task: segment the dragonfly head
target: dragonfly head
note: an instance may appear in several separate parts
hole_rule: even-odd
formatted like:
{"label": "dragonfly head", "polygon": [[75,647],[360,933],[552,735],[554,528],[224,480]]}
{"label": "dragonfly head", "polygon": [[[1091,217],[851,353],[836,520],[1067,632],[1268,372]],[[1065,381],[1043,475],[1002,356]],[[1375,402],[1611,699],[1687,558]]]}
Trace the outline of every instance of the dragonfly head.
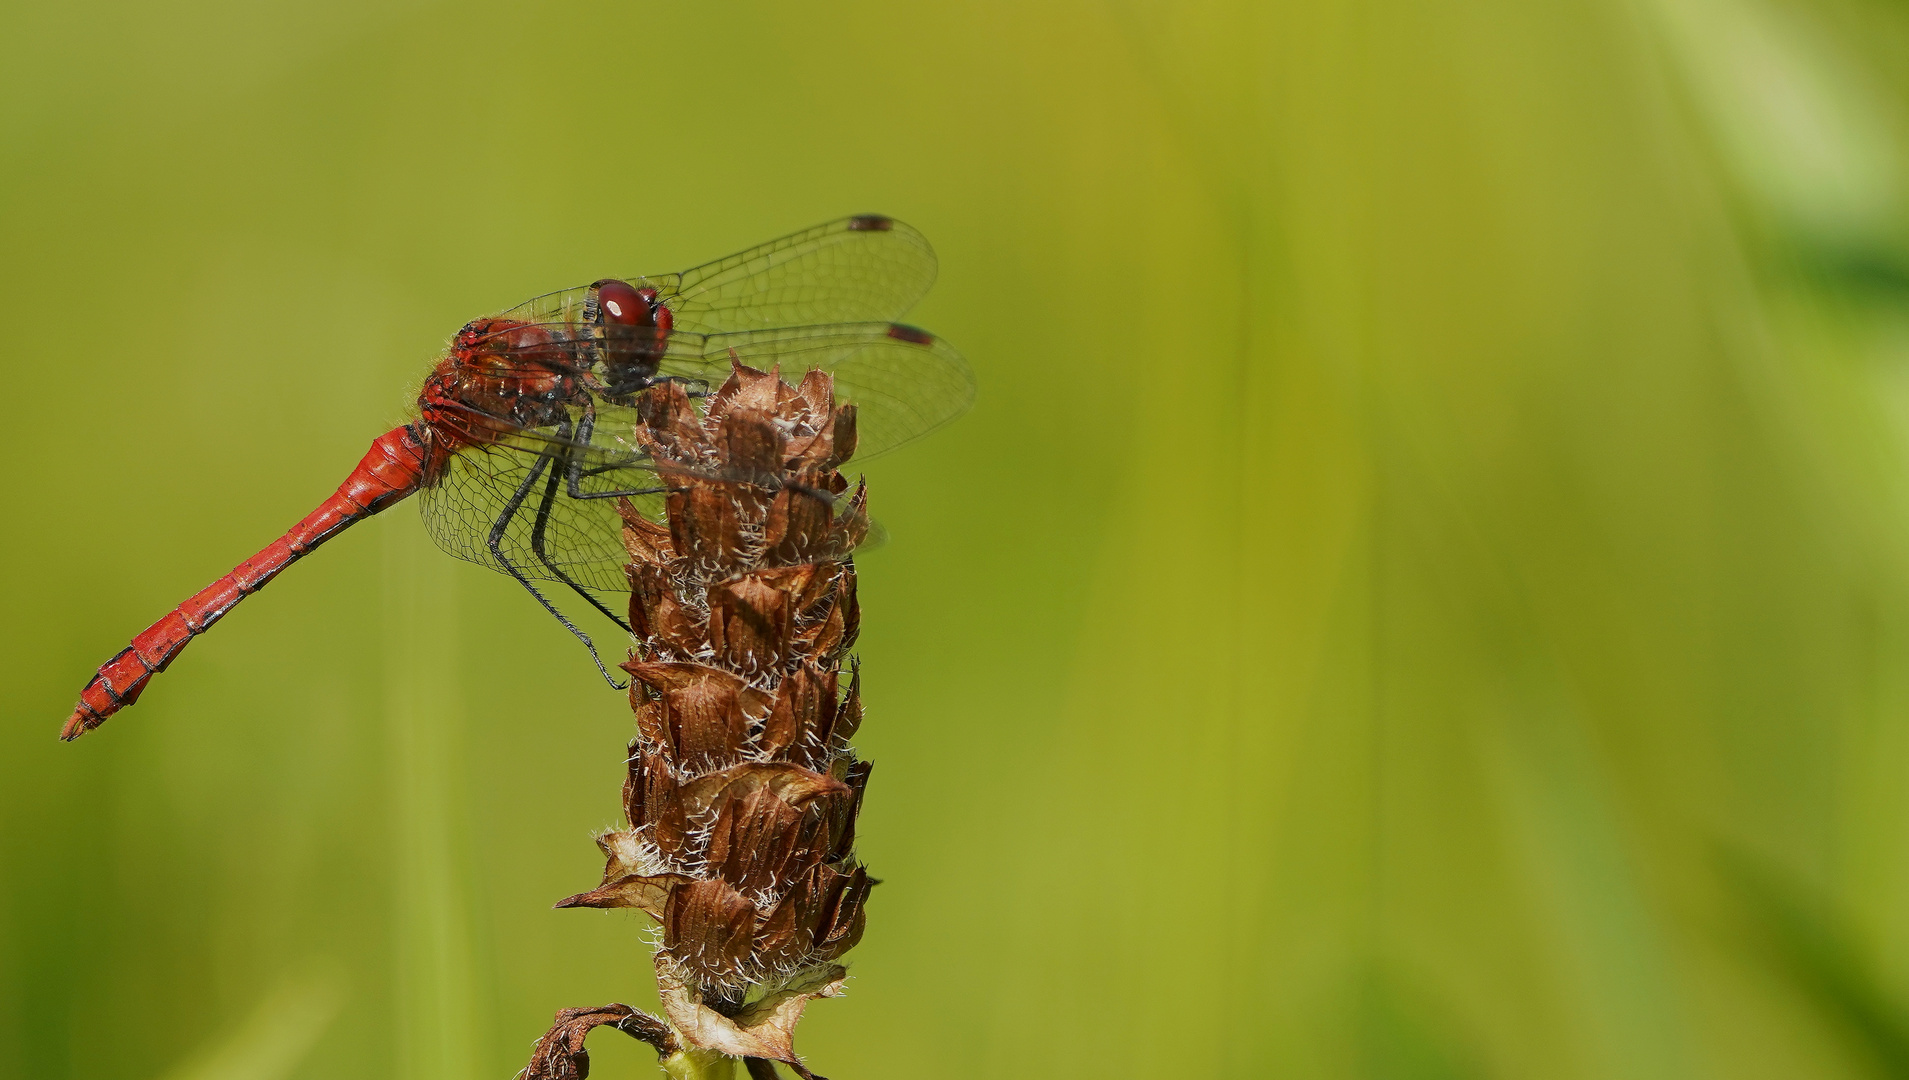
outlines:
{"label": "dragonfly head", "polygon": [[666,353],[674,316],[654,287],[638,287],[619,279],[602,279],[592,284],[596,302],[593,307],[601,332],[605,387],[614,395],[628,394],[648,384]]}

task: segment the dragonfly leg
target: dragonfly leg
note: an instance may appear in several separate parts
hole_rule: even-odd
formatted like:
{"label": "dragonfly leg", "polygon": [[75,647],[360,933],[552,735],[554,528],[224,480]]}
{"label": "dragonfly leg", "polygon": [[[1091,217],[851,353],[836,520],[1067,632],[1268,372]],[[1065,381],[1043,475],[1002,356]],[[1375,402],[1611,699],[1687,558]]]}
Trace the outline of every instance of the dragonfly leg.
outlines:
{"label": "dragonfly leg", "polygon": [[711,392],[707,381],[686,376],[672,375],[655,376],[651,381],[652,385],[659,383],[676,383],[682,386],[686,395],[692,399],[710,396]]}
{"label": "dragonfly leg", "polygon": [[[614,465],[598,466],[587,470],[582,467],[582,461],[571,458],[565,471],[567,494],[570,498],[579,500],[626,497],[665,493],[668,489],[662,486],[625,489],[588,493],[582,491],[580,485],[582,478],[628,466]],[[587,446],[594,431],[595,413],[593,405],[586,403],[583,415],[578,422],[575,442]]]}
{"label": "dragonfly leg", "polygon": [[[532,550],[548,571],[591,605],[627,632],[631,631],[630,625],[608,608],[557,565],[546,550],[546,536],[547,528],[559,489],[561,474],[569,471],[568,466],[561,460],[553,462],[545,484],[545,488],[534,518],[531,537]],[[565,434],[560,425],[559,436]]]}
{"label": "dragonfly leg", "polygon": [[655,487],[623,489],[601,492],[582,492],[577,485],[581,478],[598,474],[596,470],[587,470],[571,474],[569,486],[568,497],[581,500],[627,497],[660,494],[669,491],[667,487]]}
{"label": "dragonfly leg", "polygon": [[488,547],[496,561],[554,617],[585,645],[602,676],[615,689],[625,689],[628,684],[618,682],[609,675],[590,637],[559,611],[512,562],[502,549],[502,540],[511,521],[515,518],[528,494],[552,463],[550,452],[539,454],[537,462],[506,504],[502,512],[495,520],[488,536]]}

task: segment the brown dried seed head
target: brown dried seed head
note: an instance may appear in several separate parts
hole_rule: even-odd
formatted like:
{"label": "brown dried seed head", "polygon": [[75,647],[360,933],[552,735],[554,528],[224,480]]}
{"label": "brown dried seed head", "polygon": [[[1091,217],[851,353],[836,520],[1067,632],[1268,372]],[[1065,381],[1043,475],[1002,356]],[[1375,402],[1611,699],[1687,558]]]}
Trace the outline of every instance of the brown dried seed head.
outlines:
{"label": "brown dried seed head", "polygon": [[790,1041],[804,1003],[836,992],[844,973],[834,962],[864,933],[866,900],[875,882],[854,856],[855,824],[872,769],[847,744],[863,719],[858,669],[844,683],[840,670],[860,626],[852,552],[869,531],[865,486],[851,487],[838,469],[856,447],[855,410],[834,402],[830,376],[812,370],[794,387],[772,374],[738,365],[698,411],[678,383],[658,383],[639,396],[637,440],[653,454],[667,492],[667,526],[622,505],[636,649],[626,664],[638,735],[629,747],[622,803],[628,827],[599,838],[607,862],[598,888],[561,900],[563,907],[633,907],[650,913],[662,926],[657,968],[671,1025],[682,1046],[801,1067]]}
{"label": "brown dried seed head", "polygon": [[653,649],[661,649],[672,659],[688,659],[708,648],[706,620],[679,595],[670,571],[663,565],[655,563],[636,563],[627,568],[632,588],[630,615],[632,627],[639,639],[646,639]]}

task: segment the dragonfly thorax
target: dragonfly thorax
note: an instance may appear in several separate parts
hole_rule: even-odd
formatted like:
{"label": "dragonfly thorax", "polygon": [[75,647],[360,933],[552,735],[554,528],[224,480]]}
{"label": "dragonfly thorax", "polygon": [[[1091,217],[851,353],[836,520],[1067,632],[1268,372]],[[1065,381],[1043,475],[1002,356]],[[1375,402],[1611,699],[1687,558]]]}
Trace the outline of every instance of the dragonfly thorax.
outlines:
{"label": "dragonfly thorax", "polygon": [[439,434],[441,443],[472,446],[497,442],[519,431],[551,427],[568,420],[568,406],[579,403],[585,395],[573,340],[543,325],[493,318],[472,321],[459,331],[449,353],[426,380],[418,402],[422,420]]}

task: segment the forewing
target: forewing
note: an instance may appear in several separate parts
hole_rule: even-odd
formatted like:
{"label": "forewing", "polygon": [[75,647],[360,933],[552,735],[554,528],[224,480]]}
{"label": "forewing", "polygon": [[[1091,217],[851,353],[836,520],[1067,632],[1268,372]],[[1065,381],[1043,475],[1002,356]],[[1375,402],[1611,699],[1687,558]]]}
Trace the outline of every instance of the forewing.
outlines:
{"label": "forewing", "polygon": [[907,224],[879,215],[858,215],[820,225],[680,273],[669,302],[678,330],[711,333],[816,324],[893,320],[909,310],[931,288],[936,276],[936,256],[924,236]]}
{"label": "forewing", "polygon": [[[904,223],[879,215],[856,215],[807,229],[677,274],[633,276],[625,279],[638,288],[653,287],[671,310],[675,329],[697,333],[715,333],[812,324],[893,320],[909,310],[932,287],[936,274],[935,254],[923,235]],[[503,313],[503,317],[538,323],[589,324],[595,321],[593,290],[586,285],[541,295]]]}
{"label": "forewing", "polygon": [[[544,441],[527,432],[518,444],[470,447],[452,456],[441,478],[421,493],[420,503],[427,530],[443,551],[462,559],[532,580],[558,584],[573,583],[592,592],[617,593],[629,590],[622,566],[628,562],[615,497],[575,498],[570,490],[603,497],[618,491],[648,492],[630,496],[642,511],[655,518],[661,511],[656,474],[643,462],[625,455],[595,454],[587,447],[554,440]],[[545,595],[560,605],[574,598],[566,590],[546,590]]]}
{"label": "forewing", "polygon": [[711,335],[673,334],[659,373],[698,381],[713,389],[728,378],[733,361],[764,371],[778,369],[784,381],[797,386],[807,371],[819,369],[834,375],[837,399],[857,404],[858,461],[883,453],[931,431],[960,415],[971,405],[975,392],[975,378],[965,359],[949,344],[916,328],[890,323],[860,323],[796,327]]}

